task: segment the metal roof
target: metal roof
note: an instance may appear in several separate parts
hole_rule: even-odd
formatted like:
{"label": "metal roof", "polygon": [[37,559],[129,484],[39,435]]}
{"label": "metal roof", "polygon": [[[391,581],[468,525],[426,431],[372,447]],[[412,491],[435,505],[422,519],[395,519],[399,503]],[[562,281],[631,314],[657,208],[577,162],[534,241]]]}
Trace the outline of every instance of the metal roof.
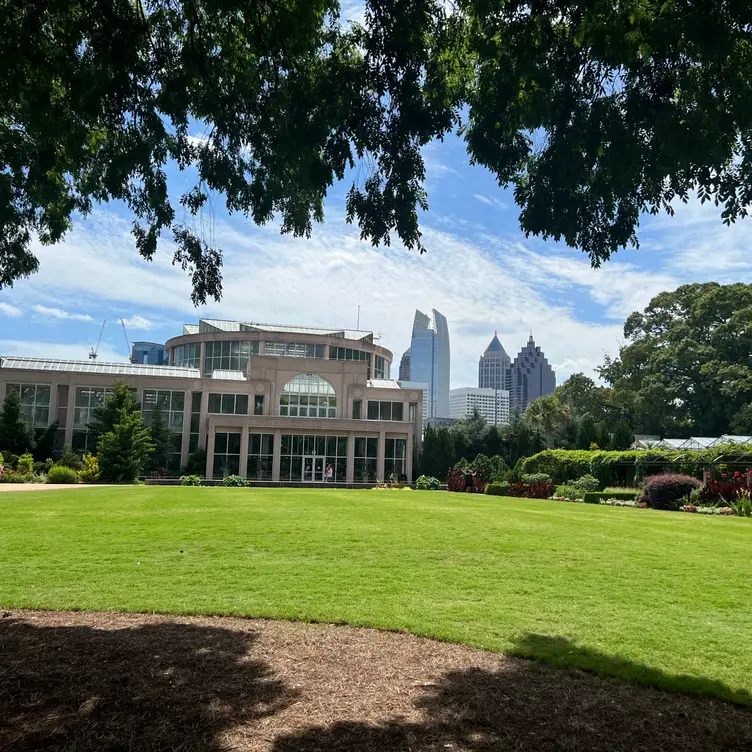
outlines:
{"label": "metal roof", "polygon": [[368,381],[368,387],[377,388],[396,389],[400,389],[402,388],[399,382],[394,380],[386,379],[372,379]]}
{"label": "metal roof", "polygon": [[319,327],[282,325],[257,322],[243,322],[201,318],[198,326],[186,324],[182,328],[185,334],[203,332],[221,331],[228,332],[250,332],[308,334],[332,336],[357,341],[378,342],[378,338],[372,331],[345,329],[331,329]]}
{"label": "metal roof", "polygon": [[0,358],[0,368],[27,370],[123,375],[161,376],[168,377],[191,378],[200,378],[200,369],[194,368],[171,366],[163,366],[127,363],[111,363],[92,360],[87,361],[63,360],[44,358],[7,356]]}
{"label": "metal roof", "polygon": [[213,379],[230,380],[243,381],[247,379],[242,371],[234,370],[221,370],[217,369],[212,372],[211,377]]}

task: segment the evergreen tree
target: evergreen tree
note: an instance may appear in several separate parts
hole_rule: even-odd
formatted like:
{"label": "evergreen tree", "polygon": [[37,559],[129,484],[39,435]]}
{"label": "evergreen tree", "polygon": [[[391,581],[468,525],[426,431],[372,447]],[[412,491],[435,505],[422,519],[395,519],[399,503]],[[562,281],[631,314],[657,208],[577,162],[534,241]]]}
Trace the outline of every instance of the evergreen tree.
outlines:
{"label": "evergreen tree", "polygon": [[140,408],[132,391],[127,382],[123,381],[116,381],[113,385],[113,390],[106,398],[104,404],[94,409],[92,415],[92,421],[88,427],[95,441],[101,436],[112,431],[119,420],[119,414],[121,410],[127,413],[140,412]]}
{"label": "evergreen tree", "polygon": [[33,450],[34,460],[42,462],[52,457],[55,449],[55,441],[59,423],[55,421],[42,432],[37,439]]}
{"label": "evergreen tree", "polygon": [[611,449],[618,450],[625,450],[629,448],[634,441],[634,435],[630,426],[626,419],[620,418],[615,425],[611,441]]}
{"label": "evergreen tree", "polygon": [[581,419],[577,435],[576,448],[585,450],[589,449],[592,443],[597,443],[601,449],[606,447],[601,447],[599,441],[599,431],[594,419],[591,415],[587,414]]}
{"label": "evergreen tree", "polygon": [[6,395],[0,413],[0,450],[6,450],[14,454],[20,455],[33,449],[35,444],[33,433],[24,419],[20,393],[16,390],[7,390]]}
{"label": "evergreen tree", "polygon": [[130,411],[121,408],[117,415],[117,421],[112,429],[101,436],[98,445],[98,456],[101,480],[114,482],[132,482],[144,471],[154,447],[148,430],[144,425],[140,410]]}
{"label": "evergreen tree", "polygon": [[161,470],[166,468],[169,450],[170,438],[169,430],[164,420],[161,400],[160,402],[158,399],[151,412],[151,419],[149,429],[151,441],[154,447],[148,466],[150,470]]}
{"label": "evergreen tree", "polygon": [[608,425],[605,423],[599,423],[597,426],[597,437],[596,442],[599,448],[600,449],[606,451],[612,449],[612,443],[611,432]]}

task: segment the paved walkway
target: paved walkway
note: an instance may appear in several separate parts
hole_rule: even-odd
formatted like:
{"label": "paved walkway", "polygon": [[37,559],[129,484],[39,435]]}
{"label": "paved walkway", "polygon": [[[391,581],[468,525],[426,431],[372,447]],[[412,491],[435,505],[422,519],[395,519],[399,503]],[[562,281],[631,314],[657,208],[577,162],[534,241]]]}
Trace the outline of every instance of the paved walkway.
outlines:
{"label": "paved walkway", "polygon": [[31,491],[42,491],[68,489],[91,488],[96,487],[101,488],[111,484],[57,484],[35,483],[0,483],[0,492]]}

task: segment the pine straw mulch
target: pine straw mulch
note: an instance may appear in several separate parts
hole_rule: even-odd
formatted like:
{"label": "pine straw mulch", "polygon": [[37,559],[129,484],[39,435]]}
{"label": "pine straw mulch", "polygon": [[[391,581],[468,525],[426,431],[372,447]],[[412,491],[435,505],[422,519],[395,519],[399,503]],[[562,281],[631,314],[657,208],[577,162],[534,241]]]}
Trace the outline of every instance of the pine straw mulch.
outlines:
{"label": "pine straw mulch", "polygon": [[752,750],[752,711],[706,699],[638,688],[586,674],[406,635],[343,627],[225,618],[189,618],[115,614],[6,611],[0,613],[0,749],[6,752],[33,750],[117,751],[184,750],[271,750],[279,752],[322,750],[443,750],[499,750],[541,752],[548,750],[676,750],[681,752]]}

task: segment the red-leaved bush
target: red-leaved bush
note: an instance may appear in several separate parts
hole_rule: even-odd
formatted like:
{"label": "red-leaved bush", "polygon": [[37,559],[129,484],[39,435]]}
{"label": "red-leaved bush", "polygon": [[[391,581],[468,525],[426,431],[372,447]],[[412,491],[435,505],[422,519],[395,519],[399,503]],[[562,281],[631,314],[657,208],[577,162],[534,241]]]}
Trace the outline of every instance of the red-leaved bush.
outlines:
{"label": "red-leaved bush", "polygon": [[646,477],[644,484],[642,499],[651,507],[657,509],[675,510],[679,508],[681,500],[688,495],[693,489],[698,488],[702,485],[700,481],[693,477],[681,474],[662,474]]}
{"label": "red-leaved bush", "polygon": [[510,485],[505,495],[513,497],[535,498],[546,499],[550,498],[553,493],[554,487],[552,482],[541,482],[526,484],[519,481]]}
{"label": "red-leaved bush", "polygon": [[718,502],[722,500],[731,501],[737,498],[739,494],[748,490],[746,473],[741,473],[737,471],[733,473],[723,473],[720,479],[710,480],[703,488],[701,492],[701,497],[703,501],[707,503]]}

